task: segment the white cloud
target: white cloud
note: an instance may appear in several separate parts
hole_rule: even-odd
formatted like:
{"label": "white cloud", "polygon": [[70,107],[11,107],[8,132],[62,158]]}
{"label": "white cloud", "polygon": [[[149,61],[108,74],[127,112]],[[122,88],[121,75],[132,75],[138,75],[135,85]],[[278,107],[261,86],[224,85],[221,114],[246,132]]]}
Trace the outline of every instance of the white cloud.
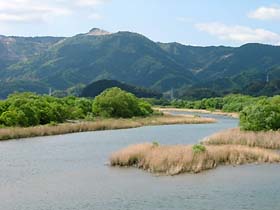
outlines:
{"label": "white cloud", "polygon": [[[0,0],[0,22],[26,23],[39,22],[46,22],[51,19],[56,17],[63,16],[68,16],[80,10],[83,10],[89,8],[94,9],[99,6],[105,3],[110,2],[110,0],[48,0],[44,1],[32,0]],[[91,13],[87,16],[91,19],[99,20],[103,17],[96,11],[90,11]],[[89,12],[88,10],[85,12]]]}
{"label": "white cloud", "polygon": [[219,39],[241,43],[248,43],[257,42],[261,43],[274,44],[278,45],[280,42],[280,35],[271,31],[259,28],[254,29],[249,27],[237,25],[229,26],[221,23],[215,22],[211,22],[209,23],[204,23],[196,24],[195,27],[201,31],[203,31],[215,36],[217,36]]}
{"label": "white cloud", "polygon": [[256,10],[249,13],[248,16],[249,18],[263,20],[280,20],[280,7],[276,6],[272,7],[261,7],[257,9]]}
{"label": "white cloud", "polygon": [[71,14],[72,13],[70,9],[62,7],[56,5],[40,3],[38,1],[34,0],[10,0],[8,1],[4,0],[0,0],[0,21],[3,22],[27,22],[42,21],[46,21],[50,18],[57,16],[66,16]]}
{"label": "white cloud", "polygon": [[76,4],[80,6],[86,6],[95,7],[101,5],[110,1],[111,0],[76,0]]}

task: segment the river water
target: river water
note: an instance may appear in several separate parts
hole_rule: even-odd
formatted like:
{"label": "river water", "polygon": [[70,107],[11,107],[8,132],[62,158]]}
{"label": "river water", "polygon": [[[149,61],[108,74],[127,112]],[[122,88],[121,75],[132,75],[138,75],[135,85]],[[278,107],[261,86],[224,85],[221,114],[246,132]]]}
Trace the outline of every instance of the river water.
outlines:
{"label": "river water", "polygon": [[237,126],[239,121],[227,117],[210,115],[218,119],[218,123],[213,124],[157,126],[152,126],[133,129],[81,133],[48,137],[43,137],[13,141],[0,142],[0,210],[127,210],[155,210],[160,209],[169,210],[174,209],[183,210],[280,210],[280,167],[274,164],[262,165],[250,165],[234,167],[230,166],[223,167],[197,174],[184,174],[176,176],[157,176],[134,168],[112,168],[106,165],[108,158],[112,152],[131,144],[146,142],[157,141],[161,144],[184,144],[195,143],[207,136],[220,130]]}

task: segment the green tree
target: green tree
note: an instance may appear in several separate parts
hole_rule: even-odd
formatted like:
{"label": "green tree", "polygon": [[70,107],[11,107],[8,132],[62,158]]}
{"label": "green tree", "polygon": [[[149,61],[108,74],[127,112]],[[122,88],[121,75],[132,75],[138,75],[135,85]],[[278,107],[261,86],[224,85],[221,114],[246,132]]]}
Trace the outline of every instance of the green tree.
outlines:
{"label": "green tree", "polygon": [[240,125],[242,129],[247,130],[257,131],[264,130],[276,130],[280,129],[280,107],[279,105],[270,103],[266,101],[261,101],[263,102],[260,102],[255,105],[248,106],[245,108],[243,110],[240,114]]}
{"label": "green tree", "polygon": [[129,118],[135,116],[144,116],[150,114],[152,111],[151,106],[147,103],[137,98],[137,97],[130,93],[124,91],[118,88],[110,88],[101,93],[100,95],[96,97],[93,103],[93,111],[96,115],[104,117],[116,117]]}

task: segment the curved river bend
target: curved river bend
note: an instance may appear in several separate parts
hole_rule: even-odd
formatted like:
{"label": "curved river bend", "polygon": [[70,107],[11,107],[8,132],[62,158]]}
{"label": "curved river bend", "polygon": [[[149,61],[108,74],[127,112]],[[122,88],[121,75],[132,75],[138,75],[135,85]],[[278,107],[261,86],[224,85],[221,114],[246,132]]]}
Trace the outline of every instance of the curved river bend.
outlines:
{"label": "curved river bend", "polygon": [[7,210],[124,210],[155,210],[159,209],[168,210],[174,209],[181,210],[280,210],[280,167],[276,165],[250,165],[235,167],[227,166],[204,172],[200,174],[185,174],[172,177],[158,177],[138,169],[126,169],[112,168],[105,165],[112,152],[131,144],[146,142],[157,141],[163,144],[186,144],[195,143],[207,136],[220,130],[237,126],[237,120],[220,116],[213,116],[220,121],[214,124],[158,126],[121,130],[81,133],[48,137],[44,137],[14,141],[0,142],[0,209]]}

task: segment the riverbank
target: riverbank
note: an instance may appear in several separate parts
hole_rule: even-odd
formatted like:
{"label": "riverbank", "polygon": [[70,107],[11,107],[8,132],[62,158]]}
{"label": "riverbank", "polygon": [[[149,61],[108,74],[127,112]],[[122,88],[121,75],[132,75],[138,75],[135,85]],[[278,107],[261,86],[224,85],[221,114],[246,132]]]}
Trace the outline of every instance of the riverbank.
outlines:
{"label": "riverbank", "polygon": [[280,149],[280,131],[260,131],[256,132],[252,131],[243,131],[239,129],[241,128],[233,128],[235,129],[230,129],[219,132],[212,135],[206,138],[202,141],[203,144],[208,145],[245,145],[251,147],[259,147],[269,149]]}
{"label": "riverbank", "polygon": [[43,136],[47,136],[64,134],[81,132],[94,131],[106,130],[123,129],[140,127],[145,126],[160,125],[183,124],[192,124],[215,123],[217,120],[210,118],[203,118],[190,115],[181,115],[177,116],[166,114],[162,115],[153,115],[148,117],[142,118],[138,117],[129,119],[102,119],[100,118],[93,121],[82,121],[70,123],[64,123],[53,126],[49,125],[45,125],[32,127],[25,127],[27,128],[20,127],[0,128],[0,140],[18,139],[23,138]]}
{"label": "riverbank", "polygon": [[141,144],[133,145],[112,154],[110,161],[111,166],[130,167],[136,167],[153,173],[157,173],[167,175],[174,175],[187,172],[194,173],[198,173],[206,170],[213,169],[220,165],[239,165],[251,163],[276,163],[280,162],[280,154],[274,151],[260,148],[254,148],[246,146],[236,145],[210,146],[206,145],[202,151],[195,151],[191,145],[160,146],[156,144],[151,144],[147,143],[145,144]]}
{"label": "riverbank", "polygon": [[165,107],[167,108],[158,107],[154,107],[154,109],[162,112],[178,111],[187,112],[194,112],[206,114],[210,114],[221,115],[230,117],[235,118],[239,118],[239,114],[234,112],[224,112],[220,110],[211,111],[202,109],[193,109],[179,108]]}

